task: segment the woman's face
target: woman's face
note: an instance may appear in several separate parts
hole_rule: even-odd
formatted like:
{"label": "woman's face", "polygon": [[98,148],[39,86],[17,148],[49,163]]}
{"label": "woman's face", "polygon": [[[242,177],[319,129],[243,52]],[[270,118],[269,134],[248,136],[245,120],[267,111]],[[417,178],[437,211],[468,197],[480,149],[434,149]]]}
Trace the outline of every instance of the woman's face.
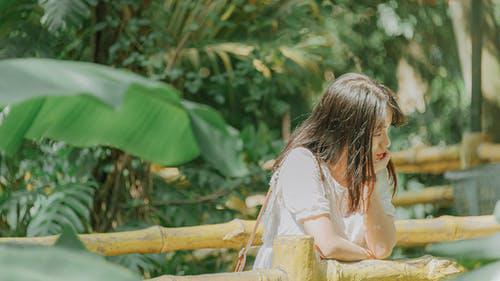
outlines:
{"label": "woman's face", "polygon": [[373,138],[372,143],[372,156],[375,172],[377,172],[385,168],[390,160],[390,156],[389,147],[391,143],[389,137],[389,129],[391,125],[392,121],[392,110],[389,108],[387,108],[385,121],[382,127],[375,129]]}

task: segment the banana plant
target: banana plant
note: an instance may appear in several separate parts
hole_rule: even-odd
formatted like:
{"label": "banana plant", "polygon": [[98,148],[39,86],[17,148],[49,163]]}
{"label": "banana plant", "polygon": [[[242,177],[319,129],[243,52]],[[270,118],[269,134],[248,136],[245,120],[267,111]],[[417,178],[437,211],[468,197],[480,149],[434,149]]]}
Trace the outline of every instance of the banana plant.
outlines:
{"label": "banana plant", "polygon": [[245,175],[248,171],[238,152],[241,147],[241,142],[236,131],[226,123],[218,112],[207,106],[182,99],[179,92],[167,84],[145,78],[130,72],[92,63],[31,58],[0,60],[0,104],[3,109],[0,115],[0,151],[8,155],[16,154],[25,139],[37,141],[46,138],[62,141],[78,147],[87,147],[103,145],[117,148],[148,161],[163,165],[176,166],[192,160],[200,155],[226,176],[237,177]]}
{"label": "banana plant", "polygon": [[0,247],[0,269],[2,273],[2,280],[9,280],[26,281],[30,280],[51,281],[78,280],[124,280],[137,281],[141,280],[140,276],[125,268],[107,261],[102,257],[89,252],[69,226],[64,226],[60,236],[54,246],[13,245],[3,246]]}

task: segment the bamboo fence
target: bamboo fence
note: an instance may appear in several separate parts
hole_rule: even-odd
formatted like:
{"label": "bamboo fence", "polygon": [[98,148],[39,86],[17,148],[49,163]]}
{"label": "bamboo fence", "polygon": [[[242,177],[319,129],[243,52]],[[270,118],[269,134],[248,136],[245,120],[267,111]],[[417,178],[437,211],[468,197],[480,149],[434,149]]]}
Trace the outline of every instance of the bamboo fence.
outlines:
{"label": "bamboo fence", "polygon": [[[181,250],[190,250],[210,248],[228,248],[239,249],[245,244],[253,228],[255,221],[235,219],[227,223],[173,228],[154,226],[140,230],[122,232],[108,233],[80,234],[79,237],[88,250],[106,256],[136,253],[163,253]],[[487,236],[500,231],[500,226],[492,215],[488,216],[478,216],[462,217],[444,216],[432,219],[397,220],[395,223],[397,232],[397,244],[403,246],[414,246],[437,242],[452,241]],[[41,237],[20,237],[0,238],[0,244],[20,244],[53,245],[58,235]],[[262,228],[259,226],[254,245],[261,245]]]}
{"label": "bamboo fence", "polygon": [[160,276],[149,281],[219,281],[238,280],[295,281],[333,281],[366,280],[376,281],[391,280],[411,281],[440,280],[460,273],[464,270],[454,262],[449,260],[432,257],[427,255],[416,259],[386,260],[368,260],[346,263],[333,260],[319,260],[314,250],[313,238],[309,236],[281,236],[276,239],[273,245],[272,269],[241,272],[237,273],[224,273],[193,276]]}

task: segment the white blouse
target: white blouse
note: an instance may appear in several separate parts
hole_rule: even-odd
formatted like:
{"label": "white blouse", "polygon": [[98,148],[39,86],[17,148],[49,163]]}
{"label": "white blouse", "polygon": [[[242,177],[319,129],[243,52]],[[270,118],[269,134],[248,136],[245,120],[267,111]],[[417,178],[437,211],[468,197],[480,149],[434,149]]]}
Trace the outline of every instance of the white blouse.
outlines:
{"label": "white blouse", "polygon": [[[365,246],[365,232],[363,214],[359,212],[351,215],[347,215],[348,194],[347,189],[341,186],[330,174],[326,163],[322,162],[321,165],[325,181],[323,185],[320,176],[320,172],[315,158],[311,151],[302,147],[292,149],[284,160],[281,166],[272,176],[270,183],[273,190],[266,209],[262,218],[262,224],[264,229],[263,244],[259,250],[253,265],[253,269],[271,268],[272,254],[272,244],[275,237],[283,235],[305,235],[303,225],[298,222],[302,219],[323,214],[329,214],[337,234],[361,246]],[[377,174],[376,189],[379,193],[385,213],[394,216],[395,209],[391,202],[392,194],[386,170]],[[320,254],[316,253],[318,258]]]}

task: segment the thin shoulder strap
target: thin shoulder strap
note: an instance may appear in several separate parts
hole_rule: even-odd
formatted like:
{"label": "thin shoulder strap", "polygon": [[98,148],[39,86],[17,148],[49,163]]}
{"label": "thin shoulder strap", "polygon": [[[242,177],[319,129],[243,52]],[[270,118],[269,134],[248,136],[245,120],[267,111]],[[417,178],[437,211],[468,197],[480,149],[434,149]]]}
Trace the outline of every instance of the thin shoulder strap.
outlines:
{"label": "thin shoulder strap", "polygon": [[267,207],[270,198],[273,191],[273,187],[277,184],[279,176],[280,169],[281,167],[281,163],[279,163],[279,166],[275,169],[276,173],[271,179],[268,191],[265,198],[256,220],[253,229],[247,242],[244,248],[241,249],[238,255],[237,262],[235,267],[234,272],[239,272],[243,271],[245,266],[247,253],[249,248],[250,248],[254,241],[257,229],[263,215]]}
{"label": "thin shoulder strap", "polygon": [[[281,167],[281,163],[276,169],[276,175],[270,185],[264,201],[260,210],[253,229],[247,242],[244,248],[241,249],[238,255],[237,262],[235,267],[234,272],[239,272],[243,271],[246,262],[246,258],[248,250],[251,246],[253,244],[258,226],[261,220],[261,218],[267,207],[269,199],[273,191],[273,188],[277,183],[279,176],[279,171]],[[320,176],[321,183],[324,184],[324,174],[323,174],[320,162],[317,156],[313,153],[314,158],[315,158],[318,169]]]}
{"label": "thin shoulder strap", "polygon": [[237,261],[236,266],[234,271],[236,272],[240,272],[244,269],[246,261],[246,257],[248,250],[252,244],[255,238],[256,232],[258,228],[258,226],[261,220],[262,215],[267,206],[268,201],[272,192],[272,186],[270,186],[262,206],[255,223],[254,227],[245,247],[240,250]]}

